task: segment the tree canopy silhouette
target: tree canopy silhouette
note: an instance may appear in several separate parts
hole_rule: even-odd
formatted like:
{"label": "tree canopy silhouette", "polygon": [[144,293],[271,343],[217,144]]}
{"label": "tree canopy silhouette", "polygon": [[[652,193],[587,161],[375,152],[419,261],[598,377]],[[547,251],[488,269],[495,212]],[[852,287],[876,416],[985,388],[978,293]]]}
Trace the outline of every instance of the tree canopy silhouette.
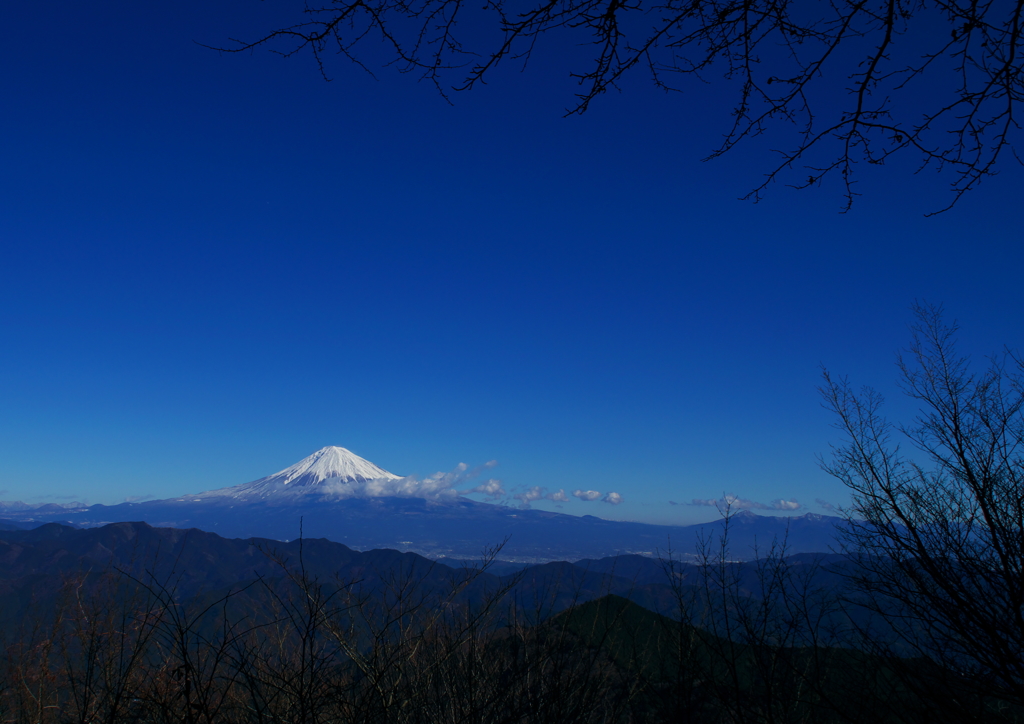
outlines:
{"label": "tree canopy silhouette", "polygon": [[902,391],[921,405],[918,417],[906,425],[893,424],[881,415],[881,395],[868,388],[858,394],[847,381],[826,375],[822,393],[846,439],[823,468],[848,486],[854,496],[845,539],[859,564],[858,585],[868,595],[869,606],[891,625],[887,637],[899,651],[930,659],[980,691],[1024,706],[1024,429],[1024,360],[1010,351],[991,360],[987,369],[973,373],[968,360],[955,349],[957,326],[943,321],[941,307],[918,305],[912,346],[899,360]]}
{"label": "tree canopy silhouette", "polygon": [[329,58],[334,54],[367,68],[383,43],[388,63],[433,83],[442,94],[469,89],[491,78],[502,61],[527,61],[541,43],[561,48],[590,45],[590,59],[570,71],[580,88],[566,115],[585,113],[600,96],[641,75],[661,89],[676,91],[720,77],[734,95],[732,116],[720,145],[707,156],[712,159],[777,126],[788,127],[791,135],[780,138],[779,159],[745,198],[757,200],[770,185],[783,180],[795,188],[807,188],[835,176],[841,181],[847,210],[856,197],[856,172],[860,164],[882,165],[897,155],[914,157],[921,168],[932,167],[949,174],[953,196],[944,211],[996,170],[1007,155],[1018,160],[1013,146],[1019,135],[1018,109],[1022,93],[1022,0],[688,0],[483,0],[332,0],[321,5],[308,5],[295,23],[221,49],[238,51],[267,46],[283,55],[310,52],[326,78]]}

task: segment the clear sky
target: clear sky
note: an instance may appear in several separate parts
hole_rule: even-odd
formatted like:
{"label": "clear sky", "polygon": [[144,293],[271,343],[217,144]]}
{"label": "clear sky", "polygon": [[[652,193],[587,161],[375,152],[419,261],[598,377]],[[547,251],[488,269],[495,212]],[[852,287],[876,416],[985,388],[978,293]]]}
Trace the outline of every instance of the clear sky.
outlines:
{"label": "clear sky", "polygon": [[585,117],[562,117],[575,89],[557,54],[538,56],[524,74],[510,66],[487,85],[446,103],[431,87],[384,67],[375,79],[339,62],[326,84],[308,57],[218,53],[197,45],[256,35],[302,4],[208,0],[159,5],[122,0],[103,3],[7,3],[0,35],[0,500],[119,502],[130,496],[166,497],[246,482],[280,470],[324,445],[342,445],[394,473],[422,475],[491,461],[509,494],[528,489],[618,491],[622,504],[569,500],[563,512],[669,524],[711,519],[714,509],[684,504],[732,493],[753,501],[797,500],[800,512],[824,512],[815,500],[846,503],[845,490],[818,469],[816,459],[836,438],[816,393],[821,364],[896,397],[894,353],[908,341],[909,308],[916,298],[940,303],[963,325],[962,346],[979,357],[1019,343],[1022,319],[1021,170],[1010,166],[946,215],[923,217],[946,202],[946,180],[896,164],[866,172],[854,211],[842,216],[840,190],[828,185],[802,193],[777,186],[760,205],[736,200],[760,180],[771,159],[771,137],[705,164],[729,119],[728,88],[713,86],[668,96],[639,81],[601,99]]}

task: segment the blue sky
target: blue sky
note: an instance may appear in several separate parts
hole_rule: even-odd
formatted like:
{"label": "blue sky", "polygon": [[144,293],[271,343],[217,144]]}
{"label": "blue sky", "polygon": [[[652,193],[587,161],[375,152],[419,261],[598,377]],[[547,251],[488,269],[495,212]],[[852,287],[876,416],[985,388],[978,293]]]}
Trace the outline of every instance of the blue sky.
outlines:
{"label": "blue sky", "polygon": [[[216,53],[197,45],[256,35],[295,6],[238,1],[159,6],[127,2],[7,6],[1,26],[0,202],[0,500],[118,502],[131,495],[165,497],[246,482],[279,470],[324,445],[341,445],[396,473],[422,475],[492,460],[509,493],[531,486],[620,492],[623,504],[567,502],[562,511],[668,524],[710,519],[714,510],[680,503],[732,493],[757,501],[796,499],[805,511],[822,512],[815,498],[843,504],[846,492],[818,469],[816,459],[836,438],[816,393],[820,364],[896,397],[894,353],[908,341],[909,306],[918,298],[940,303],[963,324],[963,348],[980,357],[1019,342],[1022,317],[1019,168],[1008,167],[946,215],[923,217],[945,203],[945,179],[895,164],[865,173],[858,205],[842,216],[839,190],[829,186],[798,193],[779,185],[759,205],[737,200],[768,170],[772,138],[703,164],[729,117],[727,86],[665,96],[639,81],[603,99],[585,117],[561,117],[574,92],[562,55],[539,55],[523,74],[509,66],[490,83],[447,104],[428,86],[385,67],[374,79],[339,62],[326,84],[308,57]],[[894,413],[912,411],[894,398]]]}

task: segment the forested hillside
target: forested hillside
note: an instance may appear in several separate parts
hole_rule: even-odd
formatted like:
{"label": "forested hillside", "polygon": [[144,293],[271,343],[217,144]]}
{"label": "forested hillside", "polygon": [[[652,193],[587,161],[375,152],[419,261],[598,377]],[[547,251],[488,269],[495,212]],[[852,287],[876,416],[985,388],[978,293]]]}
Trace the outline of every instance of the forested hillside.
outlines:
{"label": "forested hillside", "polygon": [[873,641],[866,634],[881,623],[843,593],[845,559],[834,556],[785,556],[782,549],[752,564],[731,563],[710,557],[697,564],[632,556],[536,566],[503,577],[489,572],[487,557],[476,567],[454,568],[395,551],[358,552],[328,541],[227,540],[198,530],[157,529],[138,522],[82,531],[55,525],[0,534],[0,592],[5,636],[0,711],[7,722],[481,722],[912,722],[1019,721],[1021,710],[985,682],[918,657],[887,654],[885,635]]}

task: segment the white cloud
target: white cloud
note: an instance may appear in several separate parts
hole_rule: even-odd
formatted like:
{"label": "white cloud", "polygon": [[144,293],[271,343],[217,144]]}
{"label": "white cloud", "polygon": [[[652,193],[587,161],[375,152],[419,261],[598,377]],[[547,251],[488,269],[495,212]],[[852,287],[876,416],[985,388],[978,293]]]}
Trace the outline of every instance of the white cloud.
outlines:
{"label": "white cloud", "polygon": [[584,501],[593,501],[601,498],[602,494],[598,491],[577,489],[571,494],[575,497]]}
{"label": "white cloud", "polygon": [[337,498],[363,498],[396,497],[433,499],[452,498],[458,495],[454,487],[458,477],[464,470],[457,469],[451,473],[444,474],[440,473],[421,479],[416,476],[410,476],[394,479],[379,479],[364,481],[343,481],[339,479],[328,479],[319,485],[322,492]]}
{"label": "white cloud", "polygon": [[556,492],[550,493],[544,496],[546,499],[551,500],[557,502],[568,502],[569,499],[564,490],[565,489],[560,489]]}
{"label": "white cloud", "polygon": [[[329,479],[322,482],[319,487],[322,493],[338,498],[363,498],[396,497],[434,499],[452,499],[460,495],[458,489],[483,471],[497,465],[494,460],[470,470],[466,463],[461,463],[448,473],[441,472],[422,478],[414,475],[395,479],[380,479],[350,482],[337,479]],[[492,488],[501,488],[501,481],[489,480],[477,487]]]}
{"label": "white cloud", "polygon": [[802,509],[802,505],[795,500],[776,499],[770,503],[763,503],[743,498],[731,492],[718,499],[693,499],[689,505],[715,507],[721,511],[730,510],[769,510],[790,511]]}
{"label": "white cloud", "polygon": [[539,486],[534,486],[512,496],[515,499],[520,500],[520,509],[527,509],[531,507],[530,503],[533,501],[538,500],[544,497],[544,489]]}
{"label": "white cloud", "polygon": [[623,501],[623,497],[619,493],[615,492],[608,492],[603,499],[603,503],[604,502],[615,505],[620,505]]}
{"label": "white cloud", "polygon": [[717,499],[697,499],[695,498],[688,504],[694,506],[700,506],[717,507],[720,501]]}
{"label": "white cloud", "polygon": [[504,490],[502,480],[492,478],[468,490],[460,491],[460,495],[466,495],[474,493],[478,493],[483,494],[492,499],[500,498],[506,496],[506,491]]}
{"label": "white cloud", "polygon": [[[491,460],[470,470],[465,473],[465,478],[468,479],[474,478],[484,471],[496,467],[498,464],[497,460]],[[463,462],[462,465],[464,470],[467,466]]]}
{"label": "white cloud", "polygon": [[689,505],[715,507],[721,509],[745,509],[764,508],[769,507],[748,499],[742,498],[735,494],[729,493],[720,498],[714,499],[693,499]]}

